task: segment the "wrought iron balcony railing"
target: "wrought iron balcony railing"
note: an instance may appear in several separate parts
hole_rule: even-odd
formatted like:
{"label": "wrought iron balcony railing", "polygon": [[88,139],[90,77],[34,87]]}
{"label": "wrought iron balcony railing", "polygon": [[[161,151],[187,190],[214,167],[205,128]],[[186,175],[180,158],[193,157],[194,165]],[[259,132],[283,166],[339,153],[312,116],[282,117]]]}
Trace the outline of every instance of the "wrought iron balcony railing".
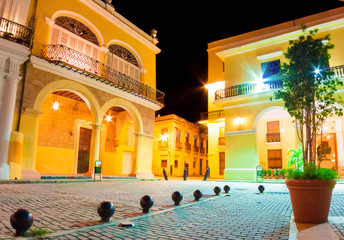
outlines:
{"label": "wrought iron balcony railing", "polygon": [[50,62],[61,65],[61,66],[78,71],[82,74],[87,75],[106,84],[116,87],[135,95],[152,101],[157,102],[163,105],[164,103],[164,93],[144,83],[130,77],[118,71],[99,61],[66,46],[57,44],[55,45],[44,45],[41,51],[44,59]]}
{"label": "wrought iron balcony railing", "polygon": [[[215,93],[215,100],[223,99],[246,94],[258,92],[265,92],[281,88],[283,84],[281,80],[269,80],[269,81],[250,83],[233,86],[226,88],[227,89],[217,90]],[[344,78],[344,65],[333,67],[329,68],[334,72],[334,77],[337,78]]]}
{"label": "wrought iron balcony railing", "polygon": [[17,23],[4,18],[0,18],[0,37],[22,44],[28,47],[30,46],[31,40],[32,39],[34,30],[33,29]]}
{"label": "wrought iron balcony railing", "polygon": [[267,81],[259,83],[258,82],[254,83],[250,83],[233,86],[230,87],[225,89],[219,90],[218,89],[215,93],[215,100],[232,97],[257,92],[262,92],[281,88],[282,86],[282,81],[278,80],[274,80],[276,81]]}
{"label": "wrought iron balcony railing", "polygon": [[207,112],[202,112],[200,115],[200,120],[204,120],[220,118],[224,118],[225,116],[224,110],[217,110],[213,111]]}
{"label": "wrought iron balcony railing", "polygon": [[280,140],[280,132],[276,133],[266,133],[266,142],[270,143],[271,142],[280,142],[281,138]]}

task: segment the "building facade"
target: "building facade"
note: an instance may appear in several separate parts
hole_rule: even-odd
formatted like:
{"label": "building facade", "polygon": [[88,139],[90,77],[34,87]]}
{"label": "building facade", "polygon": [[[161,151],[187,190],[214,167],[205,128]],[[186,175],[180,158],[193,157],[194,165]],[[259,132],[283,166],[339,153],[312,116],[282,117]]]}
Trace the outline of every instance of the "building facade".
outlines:
{"label": "building facade", "polygon": [[[317,36],[331,35],[331,42],[336,46],[330,53],[332,57],[329,62],[329,67],[335,71],[336,77],[343,78],[344,52],[344,44],[342,40],[344,35],[344,8],[339,8],[240,35],[217,41],[208,44],[209,81],[207,86],[208,90],[208,113],[204,114],[201,124],[207,124],[209,131],[209,165],[218,170],[222,151],[225,156],[224,179],[256,180],[256,167],[261,164],[264,169],[274,169],[287,168],[287,153],[289,149],[296,149],[300,146],[293,120],[285,109],[282,100],[270,100],[274,92],[282,86],[282,82],[272,76],[279,72],[279,64],[286,61],[283,54],[288,48],[289,40],[298,38],[302,33],[300,25],[305,24],[310,29],[319,29]],[[343,117],[333,117],[327,119],[323,127],[323,137],[317,135],[317,144],[329,145],[332,152],[326,155],[327,160],[321,162],[322,167],[334,168],[341,176],[344,172]],[[341,86],[335,95],[338,100],[337,105],[343,108],[343,104],[340,100],[343,96],[343,90]],[[224,147],[220,144],[219,139],[224,139]]]}
{"label": "building facade", "polygon": [[[1,85],[3,90],[1,110],[5,113],[8,107],[13,113],[2,117],[9,123],[2,135],[9,139],[7,156],[5,146],[1,153],[1,163],[8,162],[8,169],[3,168],[8,175],[1,173],[1,178],[38,178],[42,175],[69,174],[92,175],[95,161],[101,160],[103,175],[132,175],[142,178],[152,177],[152,164],[155,112],[164,106],[164,94],[156,89],[156,56],[160,51],[155,31],[148,35],[119,14],[108,1],[94,0],[50,1],[30,0],[9,0],[1,2],[2,21],[8,19],[6,13],[16,11],[20,5],[25,11],[27,15],[17,14],[23,18],[19,22],[27,28],[34,22],[32,28],[34,32],[29,46],[25,46],[25,55],[17,67],[17,89],[9,90]],[[10,38],[0,38],[7,44],[19,44]],[[5,32],[13,35],[15,30],[8,28]],[[8,76],[5,62],[4,76]]]}
{"label": "building facade", "polygon": [[183,176],[185,168],[186,170],[187,168],[188,176],[199,176],[204,175],[207,168],[209,168],[207,154],[207,144],[208,136],[206,127],[202,125],[192,123],[176,115],[172,114],[171,115],[159,116],[155,119],[154,136],[153,174],[163,176],[163,169],[165,169],[168,176]]}

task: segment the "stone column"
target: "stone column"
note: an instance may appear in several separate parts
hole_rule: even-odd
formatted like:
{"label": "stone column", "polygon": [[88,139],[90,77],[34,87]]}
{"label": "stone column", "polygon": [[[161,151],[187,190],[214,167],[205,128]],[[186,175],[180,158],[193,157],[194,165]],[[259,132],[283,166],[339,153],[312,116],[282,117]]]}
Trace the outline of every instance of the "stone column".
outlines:
{"label": "stone column", "polygon": [[8,153],[10,138],[13,122],[14,112],[16,99],[17,89],[19,78],[15,78],[9,75],[5,74],[1,81],[5,81],[3,84],[3,102],[1,110],[0,121],[0,175],[0,179],[9,179],[9,166],[7,162],[8,160]]}
{"label": "stone column", "polygon": [[22,116],[21,121],[20,128],[20,132],[24,134],[23,146],[22,161],[22,179],[39,179],[41,174],[36,171],[36,160],[38,140],[39,116],[43,113],[37,110],[26,108]]}
{"label": "stone column", "polygon": [[152,166],[153,148],[153,144],[154,136],[149,135],[141,133],[137,133],[139,134],[136,134],[137,138],[136,155],[136,177],[140,179],[141,178],[153,178],[154,176],[152,172]]}
{"label": "stone column", "polygon": [[103,125],[99,123],[95,123],[97,124],[92,125],[92,134],[91,149],[90,154],[89,171],[83,175],[88,176],[92,176],[93,178],[94,171],[95,161],[99,160],[100,150],[100,132],[101,128]]}

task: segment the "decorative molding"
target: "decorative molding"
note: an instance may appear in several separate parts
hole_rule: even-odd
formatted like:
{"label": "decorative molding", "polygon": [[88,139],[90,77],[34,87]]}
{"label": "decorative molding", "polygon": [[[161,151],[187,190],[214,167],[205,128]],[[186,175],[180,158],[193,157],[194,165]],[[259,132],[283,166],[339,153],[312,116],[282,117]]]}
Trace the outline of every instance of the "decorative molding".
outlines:
{"label": "decorative molding", "polygon": [[38,117],[44,112],[36,110],[28,108],[25,108],[24,114],[36,117]]}
{"label": "decorative molding", "polygon": [[52,19],[55,19],[60,16],[68,16],[73,17],[79,20],[80,20],[89,27],[90,27],[90,29],[94,31],[94,32],[97,36],[99,41],[99,45],[101,46],[104,45],[104,39],[101,33],[98,29],[93,23],[83,16],[75,12],[70,11],[66,10],[59,10],[53,14]]}
{"label": "decorative molding", "polygon": [[[254,105],[258,105],[267,103],[276,102],[284,101],[280,99],[278,100],[272,100],[272,102],[269,98],[268,100],[259,101],[247,103],[234,105],[232,106],[227,106],[222,108],[225,110],[237,108],[249,106]],[[245,95],[246,96],[249,94]]]}
{"label": "decorative molding", "polygon": [[258,131],[255,129],[250,129],[246,130],[242,130],[234,131],[225,132],[225,136],[239,135],[250,134],[254,134]]}
{"label": "decorative molding", "polygon": [[284,51],[279,50],[281,51],[278,51],[262,55],[257,56],[257,59],[263,61],[261,60],[265,60],[281,56],[283,52]]}
{"label": "decorative molding", "polygon": [[256,171],[256,168],[226,168],[225,171]]}
{"label": "decorative molding", "polygon": [[52,26],[55,22],[55,21],[45,16],[45,21],[48,25]]}
{"label": "decorative molding", "polygon": [[140,132],[142,133],[134,133],[134,135],[140,137],[144,137],[154,139],[154,135],[144,133]]}

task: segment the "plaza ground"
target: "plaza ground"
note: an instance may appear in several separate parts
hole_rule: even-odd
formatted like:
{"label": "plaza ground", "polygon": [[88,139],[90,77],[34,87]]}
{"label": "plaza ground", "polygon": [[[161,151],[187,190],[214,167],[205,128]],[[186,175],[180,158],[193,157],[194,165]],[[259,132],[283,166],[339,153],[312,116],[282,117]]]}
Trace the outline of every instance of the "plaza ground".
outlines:
{"label": "plaza ground", "polygon": [[[258,194],[258,183],[228,182],[191,180],[187,181],[174,180],[164,181],[113,180],[98,182],[44,183],[26,184],[0,184],[0,239],[12,239],[14,231],[9,222],[11,212],[20,207],[29,209],[33,213],[35,220],[32,228],[44,229],[51,232],[42,238],[46,239],[290,239],[290,221],[292,213],[288,190],[284,184],[264,183],[265,189],[264,194]],[[342,206],[344,201],[344,184],[337,184],[334,190],[329,221],[335,233],[339,239],[344,239],[344,210]],[[112,201],[117,209],[110,223],[104,224],[99,222],[100,218],[97,213],[97,205],[104,200]],[[150,195],[154,201],[154,205],[149,214],[142,214],[139,199],[146,194]],[[171,198],[171,194],[178,190],[184,195],[180,206],[175,207]],[[219,196],[215,196],[213,189],[216,185],[222,188],[227,184],[231,187],[229,196],[223,192]],[[194,201],[193,192],[196,188],[203,192],[203,198],[198,202]],[[124,221],[129,221],[135,224],[135,228],[122,228],[117,225]]]}

